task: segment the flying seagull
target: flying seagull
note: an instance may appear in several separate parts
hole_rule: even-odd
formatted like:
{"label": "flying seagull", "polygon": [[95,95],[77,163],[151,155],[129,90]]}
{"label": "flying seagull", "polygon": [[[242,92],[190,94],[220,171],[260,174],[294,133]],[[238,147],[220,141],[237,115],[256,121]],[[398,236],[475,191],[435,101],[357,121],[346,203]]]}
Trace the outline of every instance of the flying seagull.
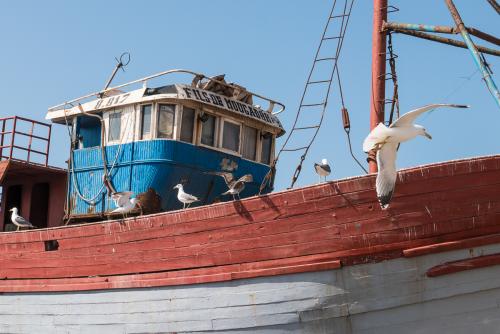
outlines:
{"label": "flying seagull", "polygon": [[112,198],[114,201],[117,208],[111,212],[114,213],[120,213],[125,216],[128,213],[133,210],[136,206],[136,205],[140,207],[142,213],[142,208],[138,199],[136,198],[130,198],[133,194],[134,193],[130,191],[126,191],[124,192],[116,192],[112,194]]}
{"label": "flying seagull", "polygon": [[363,149],[366,153],[372,150],[377,150],[377,156],[378,172],[376,180],[376,190],[378,199],[382,209],[386,209],[389,205],[394,190],[397,174],[395,162],[397,149],[400,143],[414,138],[419,135],[432,139],[431,135],[427,133],[425,128],[420,125],[413,124],[414,120],[423,113],[441,107],[466,108],[470,107],[466,105],[446,104],[432,104],[411,111],[403,115],[388,127],[380,123],[373,129],[363,142]]}
{"label": "flying seagull", "polygon": [[322,159],[321,164],[315,163],[314,166],[316,172],[319,176],[319,182],[321,182],[321,177],[324,177],[324,181],[326,182],[326,177],[331,173],[331,169],[329,164],[328,163],[327,159]]}
{"label": "flying seagull", "polygon": [[28,221],[19,215],[18,214],[18,209],[15,207],[14,207],[8,211],[12,212],[11,219],[12,223],[17,226],[17,230],[18,232],[21,227],[34,228],[36,227],[33,225]]}
{"label": "flying seagull", "polygon": [[253,182],[253,176],[250,174],[243,175],[243,176],[236,180],[233,174],[229,172],[208,172],[208,174],[220,176],[223,178],[228,188],[228,190],[221,195],[231,194],[235,200],[236,194],[239,199],[239,194],[243,191],[245,187],[245,183]]}
{"label": "flying seagull", "polygon": [[182,184],[178,184],[172,189],[178,189],[178,192],[177,197],[180,202],[183,203],[183,207],[185,210],[187,204],[188,209],[191,204],[191,203],[199,201],[199,199],[195,196],[192,195],[185,192],[184,191],[183,186]]}

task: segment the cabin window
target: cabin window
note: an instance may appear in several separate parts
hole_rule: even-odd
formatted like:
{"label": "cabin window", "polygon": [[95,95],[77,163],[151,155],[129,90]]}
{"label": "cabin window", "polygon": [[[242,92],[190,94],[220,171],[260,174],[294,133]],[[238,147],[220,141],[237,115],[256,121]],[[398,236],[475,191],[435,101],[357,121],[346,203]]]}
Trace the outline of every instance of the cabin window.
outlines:
{"label": "cabin window", "polygon": [[240,138],[240,125],[235,123],[224,120],[223,125],[222,148],[230,150],[235,152],[239,152]]}
{"label": "cabin window", "polygon": [[109,116],[109,123],[108,140],[109,142],[118,141],[120,140],[121,126],[121,112],[114,112],[116,113],[111,113]]}
{"label": "cabin window", "polygon": [[272,140],[273,138],[272,134],[268,133],[267,133],[262,136],[262,142],[261,159],[261,163],[267,164],[269,165],[271,161]]}
{"label": "cabin window", "polygon": [[182,115],[181,126],[180,140],[185,142],[192,143],[193,139],[194,128],[195,110],[191,108],[185,107],[183,107]]}
{"label": "cabin window", "polygon": [[100,146],[101,144],[101,123],[99,119],[94,117],[87,116],[83,116],[76,119],[76,129],[77,137],[78,149]]}
{"label": "cabin window", "polygon": [[256,160],[257,135],[258,131],[254,128],[246,126],[244,126],[243,131],[243,141],[242,154],[243,158],[249,159],[252,160]]}
{"label": "cabin window", "polygon": [[204,145],[211,146],[215,146],[215,135],[216,117],[211,115],[206,114],[202,114],[200,118],[202,124],[201,143]]}
{"label": "cabin window", "polygon": [[151,121],[152,105],[143,105],[141,108],[141,135],[140,139],[145,139],[149,137],[151,132]]}
{"label": "cabin window", "polygon": [[175,105],[171,104],[159,104],[158,121],[158,138],[173,138],[174,127],[175,119]]}

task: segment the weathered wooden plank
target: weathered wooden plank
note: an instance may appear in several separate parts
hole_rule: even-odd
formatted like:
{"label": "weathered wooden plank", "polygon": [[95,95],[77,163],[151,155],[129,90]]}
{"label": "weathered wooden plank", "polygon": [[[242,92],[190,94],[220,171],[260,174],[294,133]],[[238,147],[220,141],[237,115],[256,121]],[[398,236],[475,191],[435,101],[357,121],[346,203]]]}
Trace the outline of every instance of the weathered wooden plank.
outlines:
{"label": "weathered wooden plank", "polygon": [[463,271],[492,266],[500,264],[500,252],[499,254],[495,254],[470,258],[449,262],[444,263],[431,268],[425,273],[429,277],[433,277],[451,274]]}
{"label": "weathered wooden plank", "polygon": [[496,243],[500,243],[500,234],[492,234],[494,235],[489,235],[472,238],[468,238],[460,240],[445,242],[434,244],[413,248],[403,250],[404,257],[411,257],[420,256],[433,253],[442,252],[459,249],[469,248],[484,245],[492,244]]}

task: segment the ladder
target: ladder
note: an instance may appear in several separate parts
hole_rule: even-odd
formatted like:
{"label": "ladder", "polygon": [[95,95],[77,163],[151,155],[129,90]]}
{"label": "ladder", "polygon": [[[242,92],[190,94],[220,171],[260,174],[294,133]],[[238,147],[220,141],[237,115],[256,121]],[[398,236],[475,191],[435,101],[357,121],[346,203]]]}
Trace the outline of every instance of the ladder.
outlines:
{"label": "ladder", "polygon": [[[334,75],[338,69],[338,61],[344,38],[347,28],[354,0],[334,0],[332,7],[330,12],[306,82],[294,122],[292,127],[282,147],[278,153],[274,162],[274,166],[283,152],[293,152],[300,153],[299,163],[292,177],[290,188],[292,189],[299,176],[306,156],[318,133],[324,118]],[[299,132],[305,138],[301,144],[294,144],[290,139]]]}

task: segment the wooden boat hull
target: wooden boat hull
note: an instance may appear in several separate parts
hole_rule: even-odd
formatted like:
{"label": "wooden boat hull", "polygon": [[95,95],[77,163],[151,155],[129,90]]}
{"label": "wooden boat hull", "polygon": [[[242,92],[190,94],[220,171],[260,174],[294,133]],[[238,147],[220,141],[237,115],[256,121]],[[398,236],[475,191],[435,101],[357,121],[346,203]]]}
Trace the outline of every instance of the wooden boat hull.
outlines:
{"label": "wooden boat hull", "polygon": [[[382,262],[349,266],[333,270],[239,280],[235,281],[164,287],[72,292],[6,293],[0,299],[0,331],[11,333],[209,333],[215,332],[234,333],[364,333],[499,333],[500,309],[498,303],[500,296],[500,266],[478,269],[440,277],[426,277],[428,268],[449,260],[471,257],[468,249],[410,258],[401,258]],[[473,248],[475,254],[500,252],[500,244]]]}
{"label": "wooden boat hull", "polygon": [[331,333],[333,327],[338,333],[466,332],[477,326],[484,332],[496,332],[500,315],[498,311],[500,248],[500,191],[500,155],[416,167],[400,172],[394,199],[389,210],[380,210],[374,191],[374,174],[227,203],[125,220],[5,234],[0,235],[0,279],[1,302],[0,323],[5,332],[30,332],[34,326],[72,332],[107,330],[121,333],[174,332]]}

